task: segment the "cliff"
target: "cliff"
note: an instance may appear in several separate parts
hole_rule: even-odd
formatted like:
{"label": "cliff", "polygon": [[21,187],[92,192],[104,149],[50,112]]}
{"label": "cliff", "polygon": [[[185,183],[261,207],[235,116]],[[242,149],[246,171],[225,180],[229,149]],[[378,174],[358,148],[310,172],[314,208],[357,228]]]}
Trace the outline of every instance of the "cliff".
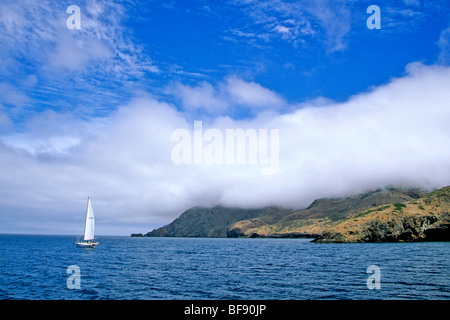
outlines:
{"label": "cliff", "polygon": [[384,189],[380,189],[353,196],[340,198],[329,198],[316,200],[306,209],[298,210],[274,207],[270,207],[255,209],[229,208],[220,206],[212,208],[195,207],[186,211],[171,223],[148,233],[144,236],[163,237],[269,237],[276,238],[283,237],[287,238],[300,237],[318,237],[331,228],[373,207],[396,203],[402,203],[418,199],[426,193],[418,190]]}
{"label": "cliff", "polygon": [[343,243],[360,242],[390,242],[413,241],[450,241],[450,187],[446,187],[430,193],[420,198],[402,203],[395,203],[388,205],[374,207],[362,212],[331,227],[326,230],[314,242],[323,243],[339,242]]}
{"label": "cliff", "polygon": [[317,237],[329,228],[371,207],[398,202],[404,202],[416,199],[425,194],[425,192],[414,189],[409,190],[393,189],[379,189],[372,191],[347,197],[337,198],[327,198],[315,200],[310,206],[305,209],[294,211],[271,223],[265,223],[258,219],[242,220],[231,225],[229,234],[242,237],[289,237],[305,235],[313,237]]}

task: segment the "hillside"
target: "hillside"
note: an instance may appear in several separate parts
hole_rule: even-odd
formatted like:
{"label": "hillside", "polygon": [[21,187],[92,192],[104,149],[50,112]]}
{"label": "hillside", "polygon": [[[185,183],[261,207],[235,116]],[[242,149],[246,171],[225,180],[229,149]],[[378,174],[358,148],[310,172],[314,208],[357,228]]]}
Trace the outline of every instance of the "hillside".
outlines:
{"label": "hillside", "polygon": [[321,234],[327,229],[362,211],[372,207],[392,203],[409,201],[418,198],[425,193],[418,190],[384,189],[377,190],[343,198],[328,198],[316,200],[306,209],[295,211],[281,218],[275,222],[263,224],[257,219],[245,220],[239,221],[233,224],[230,229],[231,234],[242,237],[288,237],[306,235],[310,235],[315,237]]}
{"label": "hillside", "polygon": [[374,207],[362,212],[344,221],[340,222],[326,230],[314,241],[319,243],[342,242],[386,242],[409,241],[450,241],[450,187],[446,187],[430,193],[418,199],[412,200],[402,203],[396,203]]}
{"label": "hillside", "polygon": [[342,198],[331,198],[315,200],[308,208],[301,210],[286,209],[274,207],[251,209],[218,207],[210,208],[195,207],[186,211],[171,223],[148,233],[144,236],[157,237],[282,237],[318,237],[326,230],[358,214],[363,211],[376,206],[386,205],[392,203],[402,203],[415,200],[426,194],[418,190],[381,189],[361,194]]}
{"label": "hillside", "polygon": [[144,236],[157,237],[227,237],[231,225],[238,221],[250,219],[258,219],[267,223],[271,223],[292,212],[292,210],[272,207],[256,209],[229,208],[219,206],[212,208],[195,207],[187,210],[171,223],[167,225],[149,232]]}

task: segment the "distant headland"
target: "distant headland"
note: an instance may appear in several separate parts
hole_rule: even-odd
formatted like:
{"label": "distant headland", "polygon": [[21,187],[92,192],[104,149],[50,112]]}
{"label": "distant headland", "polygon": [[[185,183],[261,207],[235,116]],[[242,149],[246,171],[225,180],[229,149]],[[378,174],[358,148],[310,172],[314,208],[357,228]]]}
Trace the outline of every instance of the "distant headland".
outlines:
{"label": "distant headland", "polygon": [[300,210],[276,207],[269,207],[253,209],[233,208],[218,206],[212,208],[196,207],[187,210],[171,223],[167,225],[144,234],[136,233],[131,237],[224,237],[235,238],[239,237],[250,238],[314,238],[313,242],[320,243],[386,242],[431,241],[450,241],[450,186],[431,192],[415,189],[399,189],[395,188],[379,189],[356,195],[340,198],[327,198],[315,200],[309,207]]}

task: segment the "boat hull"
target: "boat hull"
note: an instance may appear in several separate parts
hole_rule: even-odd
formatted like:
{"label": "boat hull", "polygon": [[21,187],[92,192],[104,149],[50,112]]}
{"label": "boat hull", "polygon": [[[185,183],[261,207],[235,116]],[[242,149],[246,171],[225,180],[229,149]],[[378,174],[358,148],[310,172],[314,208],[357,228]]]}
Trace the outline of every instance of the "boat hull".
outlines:
{"label": "boat hull", "polygon": [[100,242],[76,242],[76,244],[78,247],[91,248],[95,248],[99,243]]}

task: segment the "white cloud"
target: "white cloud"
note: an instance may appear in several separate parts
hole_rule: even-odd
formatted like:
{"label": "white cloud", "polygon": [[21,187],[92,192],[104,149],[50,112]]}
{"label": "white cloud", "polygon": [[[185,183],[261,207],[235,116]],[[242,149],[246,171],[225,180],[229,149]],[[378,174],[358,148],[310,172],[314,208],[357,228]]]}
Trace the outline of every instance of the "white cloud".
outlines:
{"label": "white cloud", "polygon": [[76,70],[81,71],[85,69],[89,62],[104,61],[110,57],[111,53],[105,45],[99,40],[89,36],[79,40],[68,34],[63,37],[65,38],[58,40],[55,50],[49,54],[49,65],[56,70],[64,69],[70,71]]}
{"label": "white cloud", "polygon": [[403,0],[404,4],[410,6],[420,6],[420,1],[418,0]]}
{"label": "white cloud", "polygon": [[266,1],[254,1],[236,2],[237,5],[242,8],[242,11],[253,19],[254,24],[248,27],[244,30],[234,31],[233,34],[251,39],[253,45],[259,43],[255,40],[262,39],[266,42],[275,39],[281,39],[290,43],[295,46],[306,43],[314,38],[325,43],[325,47],[327,51],[332,52],[342,50],[346,48],[345,36],[350,32],[351,22],[350,12],[345,1],[330,1],[324,0],[316,1],[302,1],[292,2],[276,0],[268,0]]}
{"label": "white cloud", "polygon": [[190,86],[177,83],[170,85],[165,91],[169,94],[174,96],[181,101],[185,111],[202,110],[205,114],[212,115],[224,115],[229,113],[231,108],[236,108],[237,105],[242,110],[246,110],[254,112],[264,110],[268,111],[279,110],[287,104],[281,96],[269,89],[262,86],[256,82],[244,80],[236,76],[229,76],[220,83],[214,86],[205,81],[196,86]]}
{"label": "white cloud", "polygon": [[254,82],[248,82],[236,77],[229,77],[226,81],[225,87],[224,89],[230,97],[232,102],[245,105],[254,108],[274,109],[278,109],[285,104],[284,100],[280,96],[269,89],[265,88],[259,84]]}
{"label": "white cloud", "polygon": [[63,154],[67,154],[72,147],[77,146],[80,142],[78,138],[74,137],[67,136],[49,137],[45,139],[30,137],[27,135],[22,135],[18,135],[6,136],[2,138],[3,142],[7,145],[12,146],[13,148],[26,151],[32,155],[44,154],[59,155]]}
{"label": "white cloud", "polygon": [[108,72],[110,77],[115,77],[121,79],[141,74],[145,72],[158,72],[158,68],[153,63],[142,47],[132,41],[124,28],[122,20],[126,18],[127,13],[122,5],[105,1],[87,2],[79,3],[81,18],[81,29],[69,30],[66,25],[66,20],[70,15],[66,11],[69,4],[51,1],[22,1],[4,2],[0,7],[0,33],[1,55],[15,59],[16,65],[21,65],[25,56],[28,64],[35,66],[41,72],[45,72],[49,69],[58,72],[69,70],[85,71],[88,65],[104,72]]}
{"label": "white cloud", "polygon": [[332,52],[342,50],[346,48],[345,36],[350,32],[351,26],[351,17],[350,11],[347,7],[345,1],[332,1],[322,0],[320,1],[316,1],[310,2],[306,9],[309,12],[317,19],[322,29],[325,31],[327,47],[327,51]]}
{"label": "white cloud", "polygon": [[[0,66],[0,74],[3,78],[0,82],[0,129],[16,129],[42,109],[71,111],[86,116],[106,114],[118,104],[129,97],[144,84],[137,84],[135,79],[141,79],[159,70],[150,57],[144,46],[137,42],[127,27],[127,20],[135,7],[133,3],[116,3],[108,1],[79,1],[81,20],[81,28],[68,30],[66,21],[70,15],[66,10],[71,3],[46,0],[40,1],[20,0],[18,1],[3,1],[0,5],[0,55],[2,59]],[[26,149],[45,148],[39,137],[21,145]],[[60,142],[56,142],[48,151],[61,149]]]}
{"label": "white cloud", "polygon": [[178,83],[171,86],[166,89],[166,92],[175,96],[181,100],[182,104],[186,109],[191,111],[196,109],[200,109],[204,111],[208,114],[215,114],[220,113],[227,109],[228,104],[223,98],[219,92],[209,82],[204,82],[194,87],[192,87]]}
{"label": "white cloud", "polygon": [[12,124],[11,120],[10,119],[7,114],[2,110],[4,109],[2,105],[0,105],[0,130],[10,127]]}
{"label": "white cloud", "polygon": [[285,26],[278,25],[275,27],[275,31],[276,31],[280,33],[286,34],[290,33],[290,28],[289,28]]}
{"label": "white cloud", "polygon": [[[433,188],[450,184],[450,104],[450,68],[439,66],[426,66],[416,63],[408,66],[406,75],[387,84],[353,97],[344,103],[320,102],[305,103],[290,114],[262,114],[252,119],[239,121],[219,116],[204,122],[204,129],[271,128],[280,130],[279,169],[277,175],[261,176],[259,165],[175,165],[171,160],[171,151],[175,143],[171,141],[171,133],[179,127],[192,131],[193,123],[172,105],[149,98],[137,99],[119,108],[117,112],[99,122],[88,122],[73,118],[56,115],[38,118],[26,125],[30,136],[18,135],[13,139],[0,141],[0,166],[7,169],[0,174],[0,211],[2,222],[0,233],[19,227],[4,216],[14,212],[28,223],[33,219],[38,226],[40,221],[66,222],[66,231],[78,227],[86,196],[91,196],[95,204],[99,232],[104,233],[121,228],[125,234],[133,231],[129,224],[139,224],[142,231],[170,222],[184,210],[195,205],[264,206],[272,204],[299,207],[307,206],[316,198],[330,196],[342,196],[388,185]],[[232,90],[234,85],[276,100],[277,94],[255,83],[229,78],[222,84],[230,95],[221,97],[231,105],[240,99],[246,103],[259,105],[259,100]],[[198,88],[208,91],[209,85],[200,84]],[[39,141],[39,146],[33,145],[33,141]]]}
{"label": "white cloud", "polygon": [[25,103],[29,102],[30,99],[24,94],[20,92],[20,90],[16,88],[12,85],[6,82],[1,82],[0,85],[0,102],[7,104],[10,104],[18,108],[22,107]]}

